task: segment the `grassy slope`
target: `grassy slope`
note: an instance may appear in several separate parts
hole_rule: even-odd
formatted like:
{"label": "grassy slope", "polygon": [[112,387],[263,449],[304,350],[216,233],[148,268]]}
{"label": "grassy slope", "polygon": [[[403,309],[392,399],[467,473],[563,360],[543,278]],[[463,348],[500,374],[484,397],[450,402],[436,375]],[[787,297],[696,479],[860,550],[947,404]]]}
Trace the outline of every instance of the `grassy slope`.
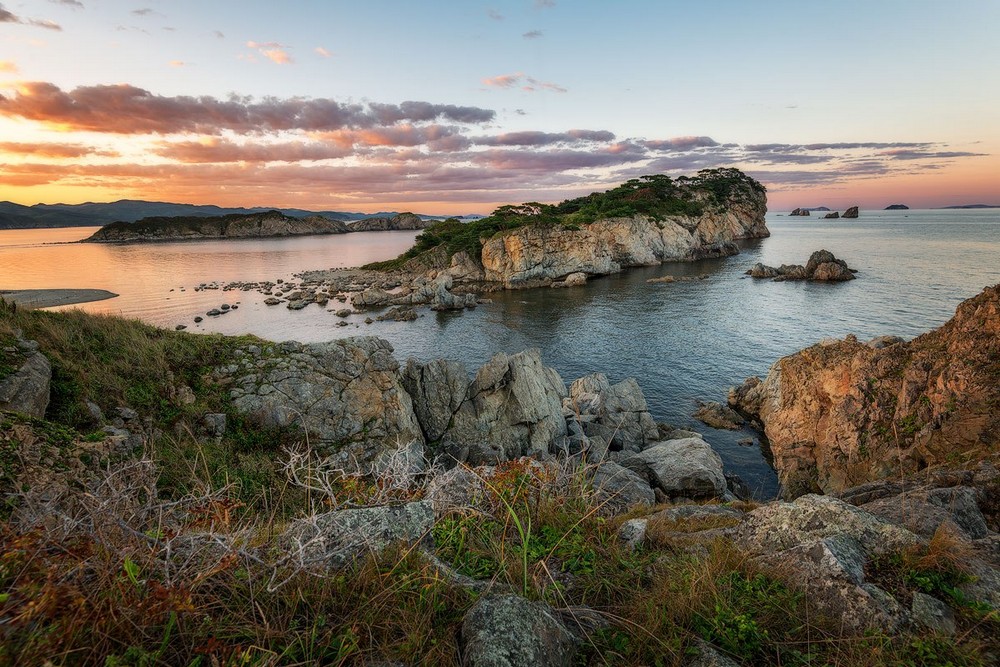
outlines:
{"label": "grassy slope", "polygon": [[[0,310],[0,340],[9,339],[17,327],[40,344],[57,373],[48,423],[7,416],[0,419],[0,457],[13,469],[24,429],[54,446],[54,470],[93,427],[81,402],[95,400],[106,411],[125,404],[150,417],[161,432],[145,445],[158,467],[159,497],[118,499],[130,513],[117,517],[114,503],[79,522],[67,536],[59,531],[0,524],[0,619],[0,664],[146,665],[169,664],[367,664],[382,658],[412,664],[457,664],[459,624],[477,595],[448,582],[420,552],[392,550],[364,558],[344,570],[318,576],[289,567],[270,569],[234,553],[215,557],[210,549],[190,556],[162,552],[159,519],[173,503],[193,493],[204,499],[184,506],[180,535],[241,534],[246,544],[266,547],[285,519],[353,500],[363,504],[379,491],[369,480],[346,477],[334,484],[335,498],[309,498],[290,489],[277,470],[280,443],[294,440],[294,434],[261,434],[230,412],[233,432],[221,441],[191,436],[202,412],[229,410],[225,391],[211,382],[208,371],[251,340],[171,332],[112,317]],[[694,639],[706,639],[748,665],[980,665],[983,647],[1000,632],[996,613],[955,602],[960,629],[957,639],[924,635],[844,637],[834,622],[821,616],[781,572],[762,569],[722,537],[689,549],[682,534],[720,526],[695,524],[651,526],[650,538],[639,550],[627,550],[617,539],[617,528],[627,517],[604,518],[580,470],[552,476],[524,464],[510,463],[490,479],[478,513],[455,513],[437,522],[433,532],[435,554],[461,572],[562,608],[588,604],[610,622],[582,647],[578,665],[680,665]],[[962,576],[955,545],[933,544],[928,551],[900,554],[869,575],[897,592],[928,590],[946,599]],[[166,377],[195,391],[194,405],[175,406]],[[422,497],[419,485],[402,499]],[[117,528],[122,521],[134,526],[132,533]],[[135,502],[148,508],[136,519]]]}

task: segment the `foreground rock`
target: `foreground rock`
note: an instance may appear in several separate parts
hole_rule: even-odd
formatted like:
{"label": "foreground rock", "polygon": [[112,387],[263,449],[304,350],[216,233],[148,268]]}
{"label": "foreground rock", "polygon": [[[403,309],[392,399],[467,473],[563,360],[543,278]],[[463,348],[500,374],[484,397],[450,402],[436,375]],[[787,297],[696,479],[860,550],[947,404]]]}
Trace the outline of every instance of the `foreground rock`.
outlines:
{"label": "foreground rock", "polygon": [[806,265],[782,265],[776,268],[758,263],[745,273],[754,278],[771,278],[776,282],[788,280],[804,280],[829,282],[853,280],[855,271],[849,268],[845,261],[836,258],[831,252],[824,250],[813,252]]}
{"label": "foreground rock", "polygon": [[813,491],[836,493],[865,482],[894,478],[955,460],[977,460],[997,453],[1000,443],[1000,286],[993,286],[959,305],[953,318],[941,327],[911,341],[878,346],[861,343],[855,337],[818,344],[775,362],[764,382],[754,377],[730,392],[730,405],[762,423],[787,498]]}
{"label": "foreground rock", "polygon": [[314,446],[334,452],[343,458],[366,462],[374,460],[378,455],[412,441],[424,442],[423,435],[414,413],[410,397],[400,382],[398,363],[392,354],[393,348],[385,340],[369,337],[357,337],[316,344],[285,343],[269,351],[252,346],[240,362],[216,371],[216,378],[229,386],[234,407],[253,418],[261,426],[273,428],[298,427],[315,437]]}
{"label": "foreground rock", "polygon": [[530,601],[515,595],[490,595],[482,598],[468,611],[462,625],[461,637],[463,664],[473,667],[516,667],[532,665],[542,667],[568,667],[574,663],[575,643],[572,635],[545,604]]}
{"label": "foreground rock", "polygon": [[[15,412],[37,418],[43,418],[49,403],[52,371],[49,361],[38,349],[37,342],[18,339],[15,344],[0,350],[0,412],[4,411]],[[12,370],[4,375],[4,366]]]}

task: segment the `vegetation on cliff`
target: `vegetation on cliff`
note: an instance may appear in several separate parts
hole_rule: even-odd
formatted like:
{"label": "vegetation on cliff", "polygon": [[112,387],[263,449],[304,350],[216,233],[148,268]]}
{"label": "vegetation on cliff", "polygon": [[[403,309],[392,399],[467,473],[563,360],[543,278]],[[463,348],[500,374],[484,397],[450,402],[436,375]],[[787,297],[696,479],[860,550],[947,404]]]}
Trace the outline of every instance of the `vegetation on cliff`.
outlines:
{"label": "vegetation on cliff", "polygon": [[550,205],[536,202],[501,206],[489,216],[469,223],[463,223],[456,219],[449,219],[431,226],[418,236],[413,247],[395,259],[366,265],[367,269],[386,270],[400,269],[407,262],[440,247],[446,248],[448,258],[461,251],[478,261],[484,242],[497,234],[529,225],[556,226],[572,229],[604,219],[642,215],[658,221],[670,216],[698,216],[709,210],[718,209],[730,202],[766,194],[764,186],[735,168],[701,170],[695,177],[680,176],[674,180],[665,175],[649,175],[630,180],[610,190]]}

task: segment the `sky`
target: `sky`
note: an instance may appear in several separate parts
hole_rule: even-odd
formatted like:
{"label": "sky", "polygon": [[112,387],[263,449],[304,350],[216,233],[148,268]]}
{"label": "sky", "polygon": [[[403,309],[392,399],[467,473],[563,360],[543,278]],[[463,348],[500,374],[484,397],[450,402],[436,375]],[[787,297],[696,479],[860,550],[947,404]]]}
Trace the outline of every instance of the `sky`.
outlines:
{"label": "sky", "polygon": [[738,167],[767,185],[770,210],[809,206],[880,208],[899,202],[917,208],[1000,201],[1000,3],[996,0],[758,0],[492,0],[285,0],[0,0],[0,199],[25,204],[139,199],[228,206],[266,206],[349,211],[409,210],[437,214],[488,213],[498,205],[528,201],[554,202],[604,189],[645,173],[691,174],[703,168]]}

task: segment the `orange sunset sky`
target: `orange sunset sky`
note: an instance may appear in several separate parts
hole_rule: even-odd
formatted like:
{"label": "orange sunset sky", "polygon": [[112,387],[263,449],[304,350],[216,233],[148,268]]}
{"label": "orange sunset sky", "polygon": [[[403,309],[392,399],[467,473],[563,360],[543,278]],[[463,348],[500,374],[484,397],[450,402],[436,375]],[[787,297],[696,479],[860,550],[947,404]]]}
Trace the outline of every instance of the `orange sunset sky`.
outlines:
{"label": "orange sunset sky", "polygon": [[771,211],[806,206],[882,208],[896,202],[915,208],[977,203],[1000,204],[1000,48],[992,33],[1000,23],[1000,2],[984,1],[785,2],[585,2],[526,0],[479,3],[432,2],[220,2],[96,0],[6,1],[0,4],[0,199],[22,204],[140,199],[229,206],[265,206],[354,211],[409,210],[431,214],[489,213],[498,204],[525,201],[560,201],[648,173],[689,174],[708,167],[737,166],[767,184]]}

